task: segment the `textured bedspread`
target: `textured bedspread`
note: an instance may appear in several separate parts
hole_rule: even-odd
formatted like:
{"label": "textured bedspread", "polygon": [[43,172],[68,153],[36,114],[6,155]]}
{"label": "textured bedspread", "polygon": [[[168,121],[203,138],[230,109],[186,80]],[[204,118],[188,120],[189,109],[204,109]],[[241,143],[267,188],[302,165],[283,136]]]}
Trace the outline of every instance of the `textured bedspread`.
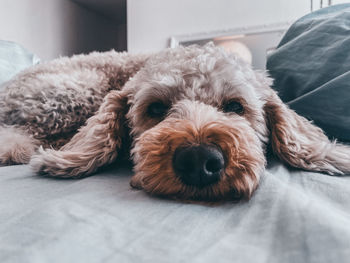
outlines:
{"label": "textured bedspread", "polygon": [[228,203],[216,206],[183,203],[150,197],[142,191],[134,191],[129,187],[130,169],[111,167],[95,176],[79,180],[57,180],[35,176],[27,166],[0,167],[0,262],[36,262],[204,262],[350,262],[350,177],[333,177],[321,174],[290,170],[277,162],[270,165],[258,190],[251,201],[236,204]]}

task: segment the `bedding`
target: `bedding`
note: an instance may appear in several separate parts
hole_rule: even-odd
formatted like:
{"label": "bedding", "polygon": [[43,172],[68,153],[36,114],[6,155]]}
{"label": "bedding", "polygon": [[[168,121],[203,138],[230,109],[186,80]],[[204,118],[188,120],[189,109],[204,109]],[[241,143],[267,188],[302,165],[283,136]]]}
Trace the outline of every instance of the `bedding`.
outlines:
{"label": "bedding", "polygon": [[271,157],[259,188],[249,202],[215,204],[187,203],[152,197],[141,191],[131,189],[129,182],[132,171],[126,164],[115,164],[101,170],[94,176],[78,180],[62,180],[39,177],[33,173],[27,165],[0,167],[0,263],[21,262],[31,263],[52,262],[239,262],[318,262],[350,262],[350,176],[335,177],[288,168]]}
{"label": "bedding", "polygon": [[267,68],[275,81],[274,86],[282,100],[298,113],[313,121],[331,137],[350,142],[350,136],[350,22],[350,4],[342,4],[319,10],[304,17],[295,22],[286,33],[276,50],[267,60]]}
{"label": "bedding", "polygon": [[26,68],[32,65],[39,63],[39,58],[34,54],[24,48],[20,45],[13,42],[8,41],[0,40],[0,92],[1,90],[1,84],[7,81],[11,78],[17,73]]}
{"label": "bedding", "polygon": [[270,165],[258,190],[250,201],[236,204],[230,203],[213,206],[198,204],[190,204],[150,197],[142,191],[131,190],[129,183],[131,173],[129,168],[112,166],[95,176],[79,180],[58,180],[36,177],[26,165],[5,167],[0,169],[0,262],[24,262],[29,263],[52,262],[240,262],[316,262],[350,262],[350,177],[332,177],[321,174],[291,170],[277,162],[270,161]]}

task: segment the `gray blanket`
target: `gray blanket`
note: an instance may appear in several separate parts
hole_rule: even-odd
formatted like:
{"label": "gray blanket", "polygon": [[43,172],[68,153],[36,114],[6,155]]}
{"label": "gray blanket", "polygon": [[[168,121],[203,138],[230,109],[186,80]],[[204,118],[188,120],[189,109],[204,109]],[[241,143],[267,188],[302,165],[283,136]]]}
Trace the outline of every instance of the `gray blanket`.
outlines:
{"label": "gray blanket", "polygon": [[274,88],[279,92],[279,96],[293,109],[300,114],[312,120],[319,126],[326,131],[329,136],[350,142],[350,4],[342,4],[319,10],[304,17],[295,22],[287,32],[276,50],[267,60],[267,68],[274,79]]}
{"label": "gray blanket", "polygon": [[130,170],[126,168],[111,167],[95,176],[79,180],[57,180],[38,177],[31,173],[27,166],[0,167],[0,262],[52,263],[59,262],[234,262],[277,262],[313,262],[317,263],[342,262],[350,262],[350,177],[333,177],[321,174],[290,170],[277,162],[272,162],[259,188],[251,201],[236,204],[230,203],[213,206],[198,204],[189,204],[150,197],[142,191],[132,190],[129,186]]}

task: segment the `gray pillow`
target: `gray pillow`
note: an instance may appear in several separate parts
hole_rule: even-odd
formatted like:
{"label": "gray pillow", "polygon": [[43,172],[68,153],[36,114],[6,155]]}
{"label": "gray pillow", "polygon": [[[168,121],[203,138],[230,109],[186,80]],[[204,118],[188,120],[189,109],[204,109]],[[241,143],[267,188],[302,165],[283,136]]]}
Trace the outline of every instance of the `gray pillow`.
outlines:
{"label": "gray pillow", "polygon": [[267,68],[274,79],[274,87],[278,92],[282,100],[298,113],[312,120],[330,136],[345,141],[350,141],[350,4],[344,4],[322,9],[305,16],[294,23],[286,33],[275,52],[270,55],[267,61]]}
{"label": "gray pillow", "polygon": [[22,70],[26,68],[35,64],[39,63],[38,57],[30,52],[19,45],[15,43],[7,41],[0,40],[0,91],[1,89],[1,84],[9,80],[16,74]]}

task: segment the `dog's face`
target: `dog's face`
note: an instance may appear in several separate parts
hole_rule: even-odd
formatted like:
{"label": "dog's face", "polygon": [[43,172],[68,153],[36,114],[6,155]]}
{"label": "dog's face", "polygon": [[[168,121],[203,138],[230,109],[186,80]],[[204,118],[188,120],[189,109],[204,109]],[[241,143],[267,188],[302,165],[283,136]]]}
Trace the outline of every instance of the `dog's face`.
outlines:
{"label": "dog's face", "polygon": [[132,152],[135,165],[135,175],[132,180],[133,186],[142,188],[153,194],[169,196],[184,199],[200,199],[204,200],[248,198],[256,188],[265,164],[264,150],[268,135],[264,112],[263,93],[255,72],[246,64],[238,58],[211,46],[200,48],[181,48],[174,50],[168,50],[151,58],[137,75],[127,83],[125,90],[128,94],[128,100],[130,107],[127,117],[131,128],[134,141]]}

